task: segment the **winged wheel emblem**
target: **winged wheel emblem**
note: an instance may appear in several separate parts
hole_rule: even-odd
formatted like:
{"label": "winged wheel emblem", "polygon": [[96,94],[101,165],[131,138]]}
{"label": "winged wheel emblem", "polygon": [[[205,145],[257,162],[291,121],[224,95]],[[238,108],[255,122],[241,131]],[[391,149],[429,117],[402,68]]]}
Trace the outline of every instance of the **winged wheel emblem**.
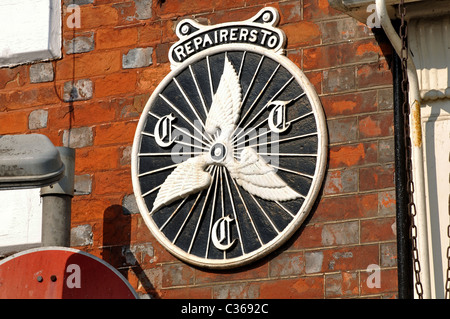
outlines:
{"label": "winged wheel emblem", "polygon": [[266,200],[277,201],[284,201],[297,199],[301,195],[293,190],[278,176],[273,168],[251,147],[243,148],[238,161],[233,154],[233,143],[232,136],[239,120],[242,103],[242,94],[238,76],[231,62],[225,57],[224,69],[217,90],[213,96],[211,107],[207,116],[205,127],[206,133],[216,137],[209,150],[195,157],[190,158],[178,165],[166,179],[160,188],[153,204],[152,213],[171,203],[207,188],[212,183],[212,176],[206,170],[211,165],[222,165],[227,169],[233,179],[244,189],[251,194]]}

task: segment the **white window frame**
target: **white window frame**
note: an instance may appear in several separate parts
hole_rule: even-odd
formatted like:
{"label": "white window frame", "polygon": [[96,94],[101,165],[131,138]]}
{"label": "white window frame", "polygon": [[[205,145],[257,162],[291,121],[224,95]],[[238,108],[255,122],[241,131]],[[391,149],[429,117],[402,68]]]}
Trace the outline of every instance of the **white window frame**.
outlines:
{"label": "white window frame", "polygon": [[12,67],[17,65],[60,58],[61,56],[62,37],[61,24],[61,5],[60,0],[1,0],[0,3],[0,67]]}

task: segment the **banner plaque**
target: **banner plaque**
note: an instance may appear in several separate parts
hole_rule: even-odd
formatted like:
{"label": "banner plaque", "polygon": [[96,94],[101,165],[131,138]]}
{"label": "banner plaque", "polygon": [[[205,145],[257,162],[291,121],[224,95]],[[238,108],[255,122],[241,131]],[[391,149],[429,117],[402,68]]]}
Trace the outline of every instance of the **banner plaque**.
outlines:
{"label": "banner plaque", "polygon": [[285,34],[276,27],[280,16],[274,8],[266,7],[249,20],[206,26],[189,19],[181,21],[177,26],[176,32],[180,40],[171,47],[169,54],[172,69],[152,94],[141,116],[134,140],[132,156],[132,174],[134,191],[141,214],[147,226],[166,249],[185,262],[208,268],[229,268],[241,266],[264,256],[284,243],[301,225],[313,205],[321,186],[326,167],[327,141],[326,125],[322,107],[313,87],[299,68],[284,55]]}

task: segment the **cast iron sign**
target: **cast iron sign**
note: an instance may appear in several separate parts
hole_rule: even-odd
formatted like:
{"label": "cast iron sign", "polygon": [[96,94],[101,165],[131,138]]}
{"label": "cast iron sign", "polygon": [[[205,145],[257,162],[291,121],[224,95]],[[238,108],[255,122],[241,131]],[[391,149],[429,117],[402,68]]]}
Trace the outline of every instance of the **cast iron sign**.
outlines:
{"label": "cast iron sign", "polygon": [[146,105],[137,127],[132,154],[132,174],[134,191],[141,214],[147,226],[164,247],[177,257],[194,265],[211,268],[229,268],[243,265],[262,257],[280,246],[298,229],[310,210],[320,189],[326,166],[327,137],[325,120],[320,102],[312,86],[298,67],[284,56],[285,34],[277,26],[279,13],[274,8],[263,8],[251,20],[206,26],[189,19],[179,22],[176,32],[180,40],[171,47],[169,54],[172,70],[155,90]]}

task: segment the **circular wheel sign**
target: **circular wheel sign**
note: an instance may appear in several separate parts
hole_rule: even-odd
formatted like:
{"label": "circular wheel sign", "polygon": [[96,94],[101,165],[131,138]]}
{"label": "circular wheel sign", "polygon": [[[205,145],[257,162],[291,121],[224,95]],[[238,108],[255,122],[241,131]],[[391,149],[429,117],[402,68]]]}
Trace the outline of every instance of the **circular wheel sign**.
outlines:
{"label": "circular wheel sign", "polygon": [[280,246],[298,229],[310,210],[320,189],[325,171],[327,137],[325,120],[319,100],[312,86],[298,67],[279,52],[284,40],[284,34],[273,26],[278,20],[278,11],[266,7],[250,21],[206,27],[189,20],[180,23],[177,30],[181,40],[172,47],[170,53],[173,69],[153,92],[142,114],[137,130],[133,147],[132,164],[133,187],[141,214],[152,233],[172,254],[189,263],[207,268],[228,268],[243,265],[263,256]]}

